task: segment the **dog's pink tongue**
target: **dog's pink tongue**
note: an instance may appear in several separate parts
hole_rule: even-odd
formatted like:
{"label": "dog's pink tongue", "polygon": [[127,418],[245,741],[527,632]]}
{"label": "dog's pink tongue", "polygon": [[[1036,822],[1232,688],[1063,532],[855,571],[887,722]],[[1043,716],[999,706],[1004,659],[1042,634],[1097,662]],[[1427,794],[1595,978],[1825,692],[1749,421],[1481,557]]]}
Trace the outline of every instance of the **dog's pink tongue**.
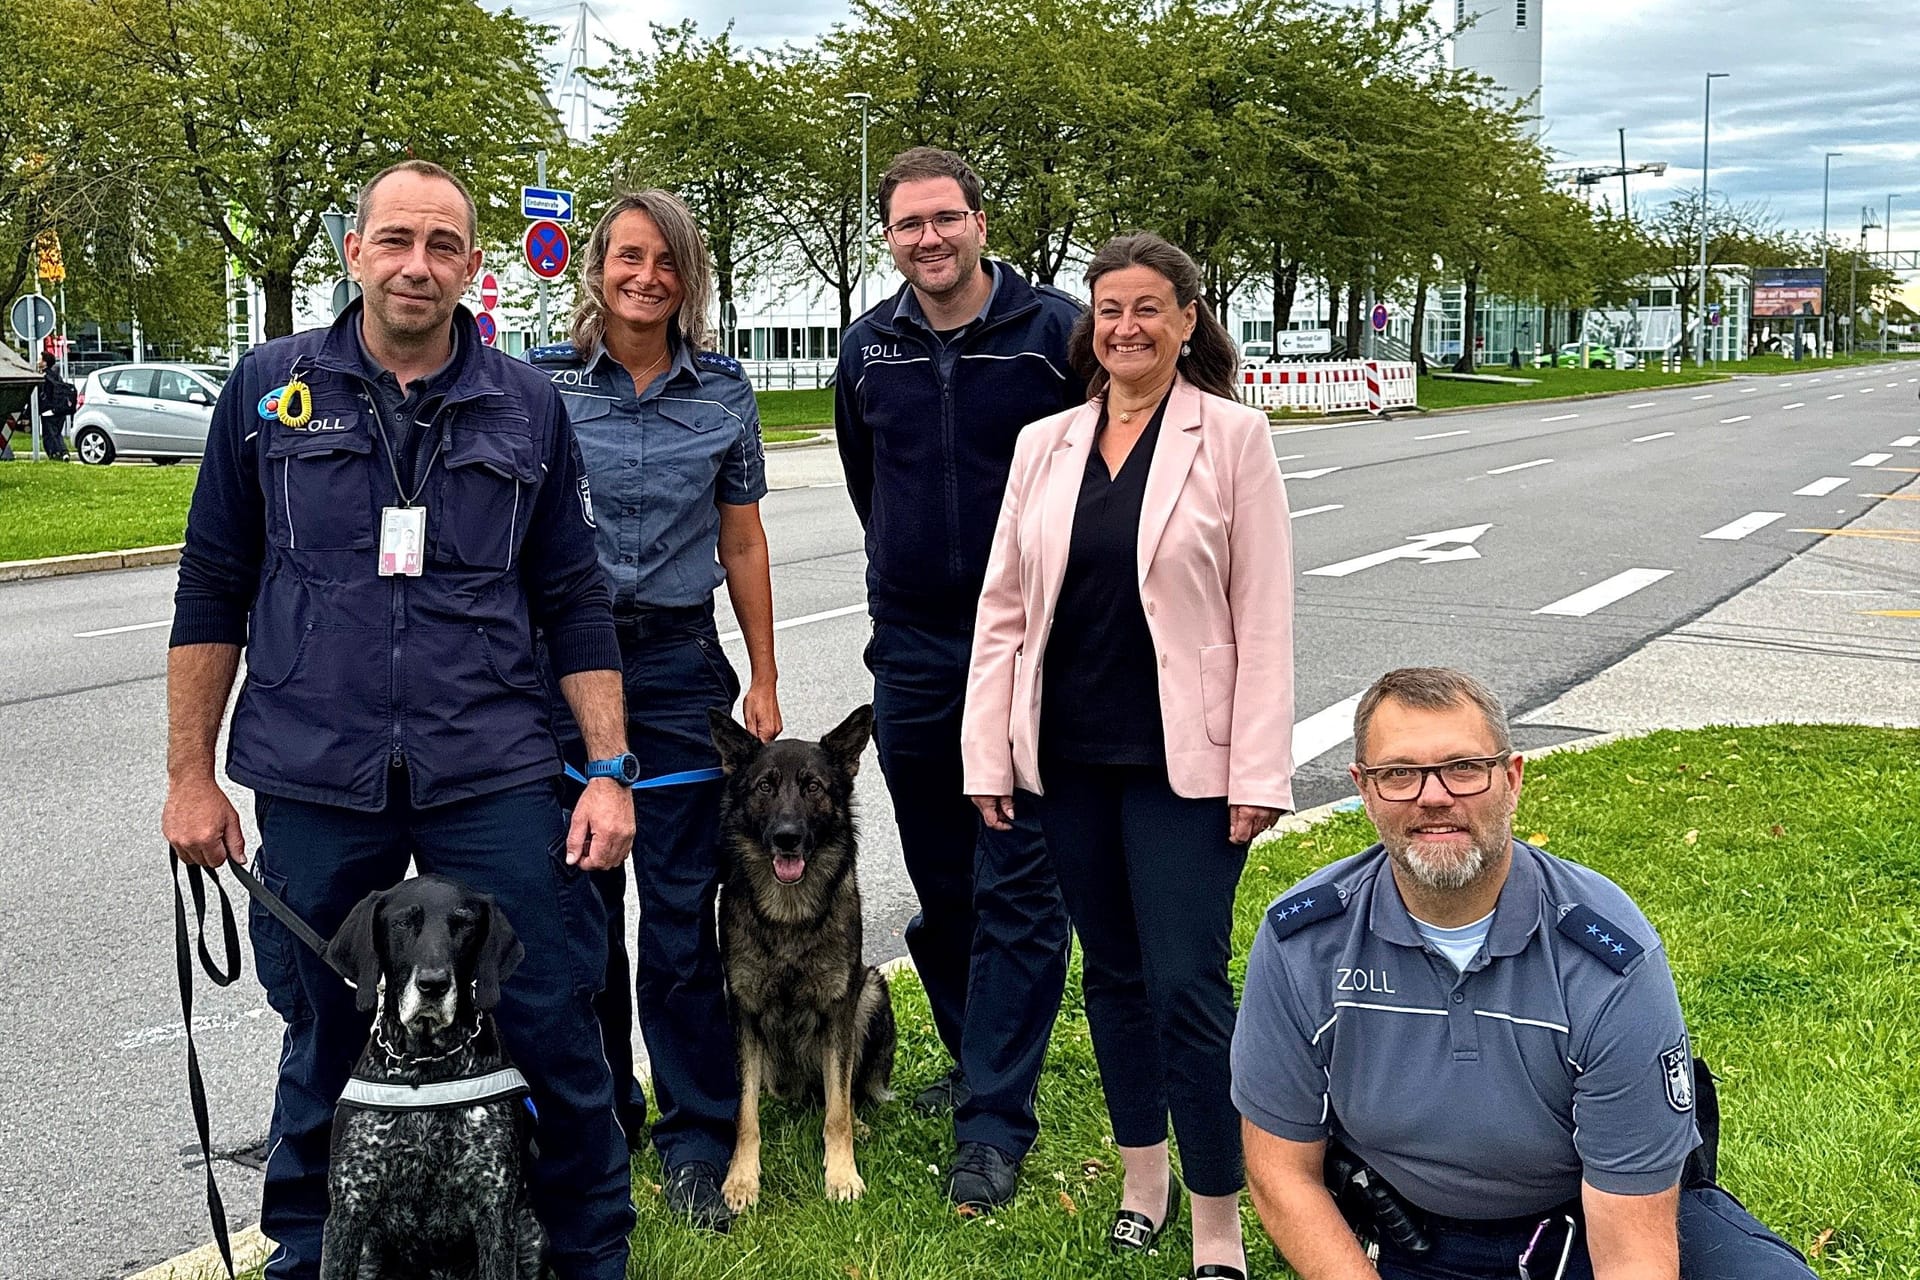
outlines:
{"label": "dog's pink tongue", "polygon": [[775,854],[773,861],[773,869],[776,879],[783,883],[790,884],[798,882],[803,877],[805,866],[805,859],[801,856],[789,854]]}

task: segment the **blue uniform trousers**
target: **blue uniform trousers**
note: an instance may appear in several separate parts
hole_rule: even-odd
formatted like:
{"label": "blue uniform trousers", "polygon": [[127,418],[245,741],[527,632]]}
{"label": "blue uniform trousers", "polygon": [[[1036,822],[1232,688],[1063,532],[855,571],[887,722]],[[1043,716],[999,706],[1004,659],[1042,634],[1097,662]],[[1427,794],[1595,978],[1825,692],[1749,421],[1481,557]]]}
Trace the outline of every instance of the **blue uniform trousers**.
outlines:
{"label": "blue uniform trousers", "polygon": [[[604,987],[595,1004],[629,1139],[636,1139],[646,1114],[645,1098],[634,1075],[631,1033],[635,998],[658,1111],[650,1136],[666,1169],[697,1159],[724,1171],[731,1156],[739,1093],[735,1046],[726,1009],[715,909],[724,867],[719,841],[719,813],[723,782],[717,781],[635,790],[636,836],[632,860],[640,911],[631,988],[625,924],[626,868],[592,874],[608,917],[608,956]],[[730,710],[741,687],[717,637],[711,607],[654,612],[645,631],[621,625],[628,742],[644,778],[720,765],[706,714],[709,707]],[[569,717],[562,716],[562,750],[578,766],[585,752]]]}
{"label": "blue uniform trousers", "polygon": [[1064,988],[1070,931],[1055,872],[1046,854],[1035,812],[1022,808],[1013,832],[987,829],[963,791],[960,734],[971,645],[971,630],[943,630],[877,620],[865,659],[875,678],[875,733],[880,763],[892,798],[904,861],[920,905],[904,936],[928,997],[938,1032],[963,1073],[972,1098],[955,1113],[956,1141],[986,1143],[1017,1159],[1025,1156],[1037,1134],[1034,1102],[1045,1051]]}
{"label": "blue uniform trousers", "polygon": [[[386,809],[374,813],[265,795],[255,799],[262,841],[256,870],[263,882],[323,936],[335,934],[351,908],[367,894],[400,882],[412,857],[420,871],[448,875],[494,896],[526,949],[525,960],[504,986],[496,1017],[506,1052],[528,1079],[538,1114],[538,1157],[531,1170],[532,1205],[550,1236],[549,1262],[561,1280],[623,1280],[634,1216],[626,1151],[615,1120],[609,1071],[589,1004],[604,971],[605,924],[602,908],[585,874],[565,866],[564,829],[554,785],[546,780],[426,810],[411,807],[404,771],[390,775]],[[262,1230],[279,1245],[264,1271],[268,1280],[309,1280],[317,1276],[328,1197],[326,1178],[330,1133],[337,1098],[366,1042],[373,1014],[357,1012],[352,988],[256,902],[248,917],[257,970],[272,1005],[286,1022],[262,1199]]]}
{"label": "blue uniform trousers", "polygon": [[[1731,1195],[1718,1187],[1709,1185],[1682,1189],[1678,1213],[1681,1280],[1812,1280],[1813,1274],[1799,1253],[1760,1223]],[[1447,1229],[1433,1232],[1434,1249],[1417,1258],[1384,1246],[1377,1266],[1382,1280],[1512,1280],[1518,1273],[1518,1259],[1533,1237],[1536,1223],[1516,1221],[1469,1231]],[[1563,1274],[1557,1271],[1562,1255],[1563,1228],[1545,1230],[1526,1270],[1532,1280],[1594,1280],[1583,1229],[1577,1232]]]}

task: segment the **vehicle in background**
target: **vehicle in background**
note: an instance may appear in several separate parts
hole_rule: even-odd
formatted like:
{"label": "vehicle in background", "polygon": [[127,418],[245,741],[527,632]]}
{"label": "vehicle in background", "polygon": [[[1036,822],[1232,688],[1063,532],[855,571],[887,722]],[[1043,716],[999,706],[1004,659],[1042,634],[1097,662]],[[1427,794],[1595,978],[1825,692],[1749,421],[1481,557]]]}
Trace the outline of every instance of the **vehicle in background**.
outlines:
{"label": "vehicle in background", "polygon": [[103,466],[119,458],[142,457],[163,465],[203,455],[213,409],[229,371],[216,366],[167,363],[117,364],[88,373],[80,392],[78,408],[70,428],[75,451],[83,462]]}
{"label": "vehicle in background", "polygon": [[[1613,349],[1602,343],[1591,342],[1586,345],[1589,368],[1637,368],[1641,360],[1630,351]],[[1562,345],[1554,354],[1542,353],[1532,357],[1532,367],[1541,368],[1556,366],[1562,368],[1578,368],[1581,364],[1581,343],[1575,342]]]}

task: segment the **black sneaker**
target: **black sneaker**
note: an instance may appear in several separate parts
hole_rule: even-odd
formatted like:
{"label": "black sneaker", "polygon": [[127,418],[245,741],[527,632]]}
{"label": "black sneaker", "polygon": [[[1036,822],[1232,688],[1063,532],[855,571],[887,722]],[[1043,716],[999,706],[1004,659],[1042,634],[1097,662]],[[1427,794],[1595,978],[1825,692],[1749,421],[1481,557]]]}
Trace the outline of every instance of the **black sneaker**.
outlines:
{"label": "black sneaker", "polygon": [[689,1161],[675,1167],[669,1172],[664,1189],[664,1198],[669,1210],[689,1217],[693,1225],[720,1233],[728,1232],[735,1215],[724,1199],[720,1188],[721,1174],[712,1164],[702,1161]]}
{"label": "black sneaker", "polygon": [[1015,1195],[1020,1161],[985,1143],[963,1142],[958,1145],[948,1179],[948,1195],[955,1205],[988,1211],[1009,1203]]}
{"label": "black sneaker", "polygon": [[971,1090],[965,1080],[960,1067],[956,1065],[944,1076],[918,1093],[911,1104],[917,1113],[927,1116],[950,1114],[966,1104],[971,1099]]}

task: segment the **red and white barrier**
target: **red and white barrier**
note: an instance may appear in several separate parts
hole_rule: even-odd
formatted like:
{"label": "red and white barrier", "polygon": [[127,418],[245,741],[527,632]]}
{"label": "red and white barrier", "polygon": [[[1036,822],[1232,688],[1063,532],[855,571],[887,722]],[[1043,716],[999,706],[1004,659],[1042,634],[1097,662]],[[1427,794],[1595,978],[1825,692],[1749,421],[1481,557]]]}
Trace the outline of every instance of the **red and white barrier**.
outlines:
{"label": "red and white barrier", "polygon": [[1378,413],[1389,409],[1415,407],[1417,400],[1415,368],[1411,362],[1351,361],[1302,364],[1271,364],[1240,370],[1241,396],[1246,403],[1263,408],[1283,407],[1299,411],[1327,413],[1359,412]]}

